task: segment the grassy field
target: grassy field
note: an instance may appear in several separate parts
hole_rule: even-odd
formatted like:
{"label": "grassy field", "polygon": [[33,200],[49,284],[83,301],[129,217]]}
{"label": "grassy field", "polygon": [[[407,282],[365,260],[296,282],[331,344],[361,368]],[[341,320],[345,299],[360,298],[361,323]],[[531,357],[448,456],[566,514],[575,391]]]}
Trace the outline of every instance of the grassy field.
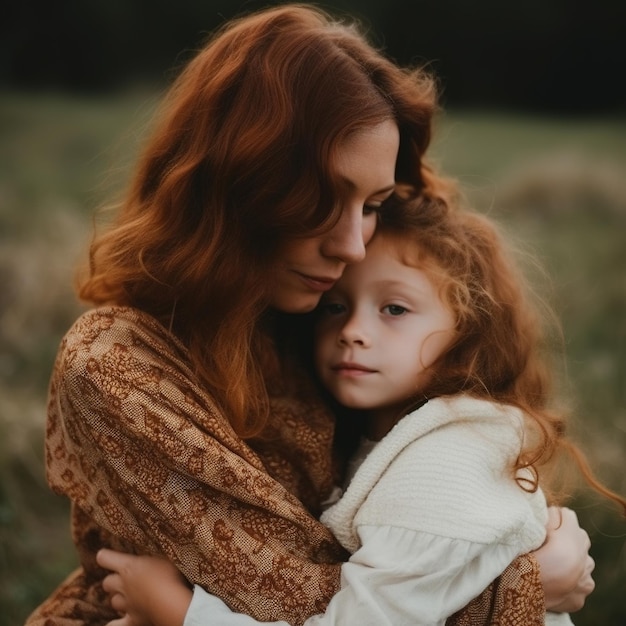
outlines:
{"label": "grassy field", "polygon": [[[153,94],[136,93],[97,99],[81,99],[58,95],[0,94],[0,372],[0,626],[19,624],[77,562],[69,536],[67,503],[49,492],[44,476],[43,447],[47,379],[58,341],[80,309],[72,296],[73,269],[89,240],[91,210],[120,190],[154,102]],[[626,126],[626,120],[564,120],[523,117],[490,112],[476,113],[452,112],[442,118],[432,158],[460,180],[470,201],[502,221],[514,237],[539,258],[553,280],[540,287],[563,321],[569,382],[565,390],[576,409],[575,429],[600,476],[611,486],[626,494]],[[626,525],[609,505],[588,494],[580,494],[571,502],[592,537],[598,588],[576,620],[577,626],[623,626],[626,622]]]}

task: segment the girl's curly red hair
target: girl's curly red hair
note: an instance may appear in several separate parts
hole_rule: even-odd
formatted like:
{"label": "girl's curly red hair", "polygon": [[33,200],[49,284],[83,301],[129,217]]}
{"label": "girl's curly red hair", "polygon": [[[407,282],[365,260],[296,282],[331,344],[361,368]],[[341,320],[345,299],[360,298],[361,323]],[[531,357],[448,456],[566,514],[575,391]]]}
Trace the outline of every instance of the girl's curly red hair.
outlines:
{"label": "girl's curly red hair", "polygon": [[[375,237],[383,236],[404,264],[426,270],[437,284],[442,298],[456,317],[456,339],[447,351],[433,366],[433,373],[427,388],[420,391],[420,398],[464,393],[519,407],[527,417],[527,438],[513,471],[529,468],[535,479],[519,479],[520,485],[533,491],[539,486],[539,469],[548,467],[557,453],[564,452],[576,463],[586,481],[597,491],[619,504],[626,514],[626,500],[603,485],[595,478],[583,453],[567,435],[567,410],[556,406],[553,388],[555,367],[547,337],[548,317],[554,324],[555,318],[546,306],[540,306],[509,244],[494,221],[479,213],[448,205],[425,195],[401,199],[399,192],[388,206]],[[546,482],[541,484],[555,499],[559,493],[551,493]]]}

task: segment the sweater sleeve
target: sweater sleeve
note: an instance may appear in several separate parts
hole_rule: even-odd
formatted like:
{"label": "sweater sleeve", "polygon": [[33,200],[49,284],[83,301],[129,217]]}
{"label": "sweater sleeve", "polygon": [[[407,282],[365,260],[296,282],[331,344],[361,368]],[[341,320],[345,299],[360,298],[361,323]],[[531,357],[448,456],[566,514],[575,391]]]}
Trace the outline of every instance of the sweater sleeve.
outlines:
{"label": "sweater sleeve", "polygon": [[191,582],[199,584],[224,599],[232,607],[263,620],[282,618],[296,624],[324,608],[338,586],[341,551],[329,531],[307,512],[297,499],[267,473],[261,460],[233,431],[208,395],[196,383],[178,348],[156,328],[116,312],[89,314],[67,335],[58,358],[50,390],[47,453],[48,479],[55,490],[70,497],[75,511],[75,533],[87,579],[99,580],[103,574],[96,569],[92,557],[107,537],[114,537],[132,551],[163,554],[170,558]]}
{"label": "sweater sleeve", "polygon": [[[424,534],[392,527],[361,528],[362,545],[342,567],[341,589],[333,598],[323,614],[313,616],[305,622],[305,626],[338,626],[342,624],[358,624],[362,626],[395,626],[409,623],[413,626],[444,626],[448,617],[466,605],[486,588],[509,564],[513,558],[513,549],[497,544],[486,546]],[[208,626],[215,622],[216,610],[219,616],[218,622],[224,626],[242,626],[255,623],[248,618],[231,613],[197,587],[184,626]]]}
{"label": "sweater sleeve", "polygon": [[[476,597],[444,621],[441,615],[469,598],[479,581],[488,580],[497,567],[496,560],[507,557],[500,545],[481,552],[480,548],[459,542],[447,545],[440,539],[432,538],[427,542],[398,529],[372,530],[365,543],[369,548],[356,554],[343,568],[342,590],[332,599],[324,615],[310,617],[305,626],[336,626],[340,624],[378,625],[393,624],[464,626],[493,626],[500,623],[509,626],[540,626],[549,625],[573,625],[568,614],[546,613],[537,565],[532,556],[525,555],[516,559]],[[218,623],[222,626],[253,626],[260,623],[246,615],[233,612],[217,598],[196,587],[183,626],[209,626]],[[428,559],[437,559],[441,564],[438,577],[415,578],[415,569],[420,563],[430,569]],[[454,575],[463,561],[470,561],[458,577]],[[426,549],[424,553],[412,550],[422,543]],[[286,622],[271,622],[277,626],[286,626]],[[402,571],[409,575],[402,582]],[[376,569],[367,566],[368,560]],[[472,553],[477,557],[468,559]]]}

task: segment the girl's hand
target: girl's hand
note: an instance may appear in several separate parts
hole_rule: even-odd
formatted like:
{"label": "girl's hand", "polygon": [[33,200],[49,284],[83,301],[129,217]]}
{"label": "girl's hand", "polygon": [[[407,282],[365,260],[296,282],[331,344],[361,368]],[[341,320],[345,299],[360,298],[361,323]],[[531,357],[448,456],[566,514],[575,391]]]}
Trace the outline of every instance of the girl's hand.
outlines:
{"label": "girl's hand", "polygon": [[103,579],[103,588],[109,594],[111,607],[120,613],[120,618],[109,622],[108,626],[182,626],[184,618],[192,598],[192,593],[185,580],[175,566],[163,558],[131,555],[103,548],[97,554],[97,562],[101,567],[113,571]]}
{"label": "girl's hand", "polygon": [[555,612],[575,612],[583,607],[587,597],[596,588],[591,574],[596,564],[588,552],[591,544],[587,532],[580,527],[575,512],[568,508],[550,507],[547,528],[548,532],[545,544],[533,553],[540,567],[542,581],[544,588],[546,609]]}

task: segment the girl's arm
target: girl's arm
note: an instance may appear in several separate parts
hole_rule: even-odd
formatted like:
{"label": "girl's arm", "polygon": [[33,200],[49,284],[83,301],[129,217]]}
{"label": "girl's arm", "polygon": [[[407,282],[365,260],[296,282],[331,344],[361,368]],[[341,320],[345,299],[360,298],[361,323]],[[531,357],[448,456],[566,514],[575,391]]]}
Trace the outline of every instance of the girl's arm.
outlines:
{"label": "girl's arm", "polygon": [[[113,571],[104,581],[104,588],[110,595],[113,608],[125,615],[108,626],[182,626],[193,596],[189,586],[173,565],[161,558],[129,555],[102,549],[98,554],[98,562],[103,568]],[[533,553],[540,565],[545,593],[547,609],[551,611],[573,612],[581,609],[587,596],[593,591],[594,585],[592,577],[593,561],[588,553],[589,545],[588,535],[580,527],[575,513],[569,509],[559,509],[551,508],[547,542],[539,550]],[[202,621],[197,624],[227,623],[233,626],[249,626],[258,623],[245,615],[233,613],[217,598],[204,593],[197,587],[196,602],[212,609],[202,611]],[[191,622],[187,622],[185,626],[195,626]]]}

